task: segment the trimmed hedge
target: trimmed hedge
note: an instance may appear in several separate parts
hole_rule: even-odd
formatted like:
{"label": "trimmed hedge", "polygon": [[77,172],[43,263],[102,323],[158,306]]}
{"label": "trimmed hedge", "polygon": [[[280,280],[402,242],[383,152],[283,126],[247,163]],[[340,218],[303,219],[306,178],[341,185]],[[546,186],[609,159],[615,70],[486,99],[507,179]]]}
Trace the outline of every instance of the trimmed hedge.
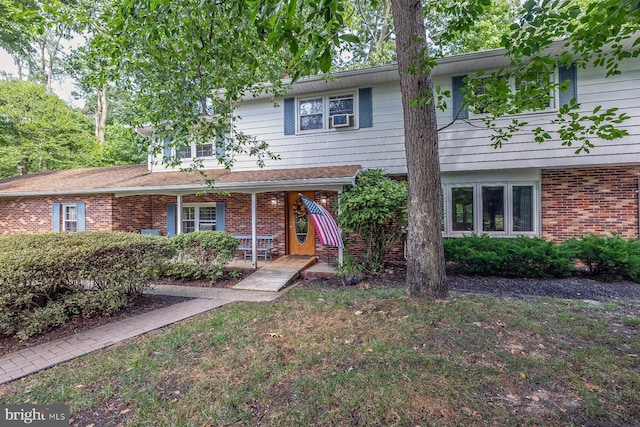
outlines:
{"label": "trimmed hedge", "polygon": [[119,232],[85,232],[81,233],[49,233],[0,237],[0,335],[9,336],[14,335],[23,339],[65,322],[75,316],[90,317],[112,313],[124,307],[147,287],[151,278],[155,277],[165,258],[171,256],[172,250],[166,238]]}
{"label": "trimmed hedge", "polygon": [[164,274],[183,279],[198,279],[204,277],[208,278],[212,283],[223,275],[225,267],[233,257],[238,247],[238,240],[229,233],[216,231],[201,231],[182,234],[171,238],[170,243],[178,254],[177,258],[166,264]]}
{"label": "trimmed hedge", "polygon": [[562,247],[571,257],[580,261],[586,265],[592,275],[602,276],[613,279],[626,279],[640,283],[640,240],[636,238],[626,239],[616,234],[609,236],[601,236],[590,234],[584,236],[580,239],[573,238],[563,242]]}
{"label": "trimmed hedge", "polygon": [[564,277],[569,275],[573,266],[570,256],[559,247],[552,242],[537,238],[522,237],[514,238],[494,238],[487,236],[471,236],[460,238],[444,240],[445,258],[449,265],[449,269],[452,273],[486,276],[520,277],[533,278]]}

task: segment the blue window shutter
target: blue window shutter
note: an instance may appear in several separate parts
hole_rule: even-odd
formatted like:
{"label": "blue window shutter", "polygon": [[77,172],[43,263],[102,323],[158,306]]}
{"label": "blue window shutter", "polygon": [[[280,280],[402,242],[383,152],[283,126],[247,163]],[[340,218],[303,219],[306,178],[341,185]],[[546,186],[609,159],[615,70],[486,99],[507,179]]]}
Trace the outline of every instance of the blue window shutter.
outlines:
{"label": "blue window shutter", "polygon": [[225,137],[218,137],[217,139],[215,148],[216,152],[216,156],[219,158],[223,157],[225,153]]}
{"label": "blue window shutter", "polygon": [[165,159],[165,160],[173,158],[172,157],[172,148],[170,144],[170,140],[168,137],[164,137],[163,142],[163,155]]}
{"label": "blue window shutter", "polygon": [[76,209],[77,231],[81,232],[85,231],[86,227],[86,204],[83,202],[81,202],[76,204]]}
{"label": "blue window shutter", "polygon": [[361,88],[359,91],[359,127],[364,128],[373,127],[372,92],[372,88]]}
{"label": "blue window shutter", "polygon": [[296,127],[295,108],[295,98],[284,98],[284,135],[294,135]]}
{"label": "blue window shutter", "polygon": [[465,74],[461,76],[456,76],[452,77],[452,102],[453,118],[468,119],[468,111],[464,104],[464,95],[462,90],[465,85],[463,79],[467,77]]}
{"label": "blue window shutter", "polygon": [[167,217],[167,236],[176,236],[176,204],[167,204],[166,208],[167,212],[166,219]]}
{"label": "blue window shutter", "polygon": [[61,207],[60,203],[53,203],[52,206],[52,231],[55,232],[60,232],[60,227],[61,223],[60,219],[61,211]]}
{"label": "blue window shutter", "polygon": [[220,202],[216,203],[216,231],[225,231],[226,224],[225,223],[226,214],[225,213],[225,203],[223,202]]}
{"label": "blue window shutter", "polygon": [[571,65],[567,67],[559,67],[559,81],[561,85],[566,80],[570,81],[566,92],[560,91],[559,94],[559,105],[562,106],[566,105],[570,103],[571,99],[575,98],[577,101],[577,71],[575,65]]}

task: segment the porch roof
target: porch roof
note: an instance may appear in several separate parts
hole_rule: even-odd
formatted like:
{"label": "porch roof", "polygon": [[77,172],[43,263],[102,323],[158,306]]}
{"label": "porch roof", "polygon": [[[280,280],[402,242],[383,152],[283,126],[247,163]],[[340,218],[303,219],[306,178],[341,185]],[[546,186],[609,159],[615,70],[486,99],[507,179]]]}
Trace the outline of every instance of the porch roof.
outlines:
{"label": "porch roof", "polygon": [[42,172],[0,180],[0,198],[26,196],[52,195],[113,194],[120,196],[139,194],[188,194],[206,189],[208,180],[213,180],[214,189],[230,192],[253,193],[275,191],[324,189],[325,190],[339,190],[345,185],[352,184],[361,166],[356,165],[326,167],[277,169],[266,169],[246,171],[232,171],[221,169],[203,171],[204,175],[198,172],[164,171],[148,172],[147,165],[119,166]]}

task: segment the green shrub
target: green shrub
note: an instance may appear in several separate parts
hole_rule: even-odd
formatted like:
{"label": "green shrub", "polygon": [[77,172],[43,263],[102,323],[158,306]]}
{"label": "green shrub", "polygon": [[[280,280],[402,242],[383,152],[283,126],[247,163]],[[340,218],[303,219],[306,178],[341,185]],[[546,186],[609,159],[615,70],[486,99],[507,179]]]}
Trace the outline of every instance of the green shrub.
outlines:
{"label": "green shrub", "polygon": [[640,240],[636,238],[626,239],[617,234],[606,236],[601,236],[590,234],[584,236],[580,239],[573,238],[569,239],[562,244],[563,249],[573,258],[578,260],[585,264],[591,274],[608,277],[612,279],[628,279],[640,283]]}
{"label": "green shrub", "polygon": [[0,237],[0,304],[0,335],[15,335],[22,339],[63,323],[74,316],[88,317],[113,313],[126,305],[149,285],[149,280],[156,275],[164,259],[171,255],[171,249],[166,238],[127,233],[105,232],[87,232],[83,233],[49,233]]}
{"label": "green shrub", "polygon": [[407,207],[408,187],[406,181],[393,180],[381,169],[370,169],[361,173],[358,177],[357,183],[339,196],[340,212],[338,216],[338,224],[348,236],[345,243],[353,243],[362,244],[363,248],[362,257],[365,270],[369,272],[380,272],[384,267],[384,263],[391,251],[401,243],[404,238],[407,225]]}
{"label": "green shrub", "polygon": [[450,263],[449,269],[458,274],[489,276],[539,278],[546,277],[563,277],[570,274],[572,266],[570,257],[552,242],[538,238],[520,237],[512,239],[508,238],[493,238],[486,236],[471,236],[460,238],[444,240],[445,259]]}
{"label": "green shrub", "polygon": [[177,258],[165,265],[165,275],[177,277],[184,279],[195,279],[206,277],[212,282],[223,275],[225,265],[233,258],[238,245],[238,240],[229,233],[214,231],[203,231],[183,234],[173,237],[170,241],[178,254]]}

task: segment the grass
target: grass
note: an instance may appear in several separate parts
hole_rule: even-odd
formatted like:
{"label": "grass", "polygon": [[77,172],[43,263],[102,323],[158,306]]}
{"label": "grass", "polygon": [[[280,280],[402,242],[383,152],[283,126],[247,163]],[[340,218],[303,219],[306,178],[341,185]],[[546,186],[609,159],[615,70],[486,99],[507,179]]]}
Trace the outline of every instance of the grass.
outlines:
{"label": "grass", "polygon": [[296,287],[275,302],[262,304],[235,304],[205,314],[122,345],[90,355],[0,387],[1,403],[69,403],[74,425],[177,426],[260,425],[288,426],[355,425],[427,426],[634,425],[640,424],[640,328],[637,305],[622,303],[597,304],[541,298],[521,300],[499,300],[489,296],[460,295],[438,302],[405,299],[400,289],[370,290],[315,290]]}

